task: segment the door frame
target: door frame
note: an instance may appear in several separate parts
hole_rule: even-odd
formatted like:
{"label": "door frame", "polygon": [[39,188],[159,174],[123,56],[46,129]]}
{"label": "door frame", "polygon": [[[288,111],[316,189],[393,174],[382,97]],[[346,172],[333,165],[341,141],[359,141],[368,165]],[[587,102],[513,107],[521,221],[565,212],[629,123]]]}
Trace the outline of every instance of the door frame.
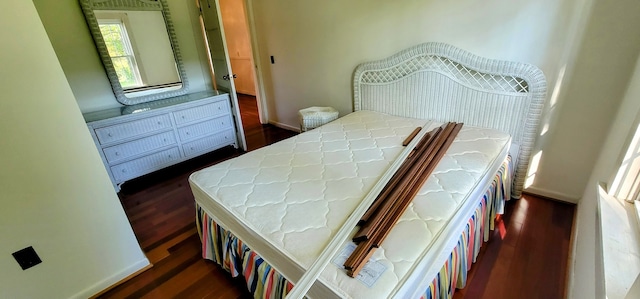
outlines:
{"label": "door frame", "polygon": [[[239,107],[239,103],[235,87],[234,76],[230,60],[221,12],[218,0],[212,1],[214,3],[218,27],[220,30],[220,34],[226,67],[227,76],[229,81],[229,93],[231,108],[236,128],[236,139],[239,141],[238,144],[241,149],[245,151],[248,150],[241,113]],[[211,5],[210,0],[194,0],[195,3],[198,9],[199,20],[205,47],[208,54],[209,66],[212,82],[214,89],[217,84],[212,55],[211,54],[211,46],[209,42],[210,37],[207,33],[206,26],[206,19],[203,14],[203,1],[207,1],[207,5]]]}
{"label": "door frame", "polygon": [[[253,67],[254,81],[259,119],[261,124],[269,124],[269,119],[267,97],[264,86],[264,79],[262,67],[262,61],[260,55],[260,49],[258,43],[256,26],[255,25],[253,9],[253,1],[249,0],[242,0],[245,12],[244,16],[247,26],[251,51],[251,62]],[[216,12],[218,16],[218,20],[224,48],[226,54],[225,58],[227,62],[229,73],[233,75],[233,71],[228,53],[227,42],[220,6],[219,0],[215,0]],[[235,89],[235,83],[231,75],[230,81],[235,105],[237,105],[237,92]],[[202,5],[202,0],[194,0],[198,6]],[[212,79],[214,86],[216,84],[214,75]],[[206,33],[202,32],[206,42]],[[208,58],[211,62],[211,57]]]}
{"label": "door frame", "polygon": [[[252,0],[243,0],[245,11],[245,19],[247,23],[248,32],[250,39],[250,44],[252,52],[252,61],[254,69],[256,96],[259,118],[261,124],[268,124],[269,122],[267,99],[266,93],[264,87],[264,78],[262,70],[262,61],[257,36],[257,32],[255,24],[255,20]],[[216,0],[217,3],[220,0]]]}

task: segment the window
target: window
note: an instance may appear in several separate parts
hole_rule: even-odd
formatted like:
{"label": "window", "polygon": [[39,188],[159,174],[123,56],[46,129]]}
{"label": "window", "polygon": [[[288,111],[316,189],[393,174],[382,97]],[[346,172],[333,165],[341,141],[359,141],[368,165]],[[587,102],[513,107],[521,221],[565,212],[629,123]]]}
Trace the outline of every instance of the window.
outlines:
{"label": "window", "polygon": [[640,192],[640,124],[636,130],[628,147],[619,169],[609,190],[609,194],[617,198],[626,200],[630,202],[637,200]]}
{"label": "window", "polygon": [[123,21],[119,19],[100,19],[98,22],[103,38],[119,80],[123,89],[139,87],[144,85],[141,78],[132,46],[125,27]]}

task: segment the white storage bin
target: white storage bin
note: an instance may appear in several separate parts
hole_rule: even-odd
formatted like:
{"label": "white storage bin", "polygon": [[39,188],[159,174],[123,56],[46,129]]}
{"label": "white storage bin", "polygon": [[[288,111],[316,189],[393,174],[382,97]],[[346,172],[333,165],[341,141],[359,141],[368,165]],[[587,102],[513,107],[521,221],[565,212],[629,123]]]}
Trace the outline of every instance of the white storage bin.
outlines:
{"label": "white storage bin", "polygon": [[299,110],[300,127],[302,132],[310,130],[325,124],[334,120],[338,118],[338,111],[331,107],[317,107],[313,106],[315,107],[311,107]]}

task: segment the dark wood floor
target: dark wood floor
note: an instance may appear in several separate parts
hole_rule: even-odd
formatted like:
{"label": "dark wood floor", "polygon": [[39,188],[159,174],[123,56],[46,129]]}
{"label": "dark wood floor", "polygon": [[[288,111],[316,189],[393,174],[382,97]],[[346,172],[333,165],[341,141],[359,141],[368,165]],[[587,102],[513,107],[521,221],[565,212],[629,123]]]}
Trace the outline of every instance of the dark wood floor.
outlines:
{"label": "dark wood floor", "polygon": [[483,245],[477,261],[471,269],[467,286],[455,293],[454,299],[463,298],[565,298],[566,277],[570,247],[570,241],[575,205],[545,199],[526,194],[521,199],[507,202],[504,216],[498,221],[489,241]]}
{"label": "dark wood floor", "polygon": [[259,120],[258,110],[255,97],[241,94],[238,94],[239,106],[246,139],[247,139],[247,150],[250,151],[269,144],[276,142],[280,140],[294,135],[295,133],[290,131],[281,129],[272,125],[262,125]]}
{"label": "dark wood floor", "polygon": [[[187,180],[192,172],[242,154],[241,152],[229,147],[123,184],[119,197],[143,251],[154,266],[130,280],[102,294],[100,298],[250,298],[241,280],[232,278],[215,264],[201,258],[200,243],[194,224],[195,211],[193,198]],[[574,206],[527,195],[523,199],[509,202],[504,216],[488,243],[484,244],[477,262],[471,270],[467,287],[457,291],[454,298],[563,298],[566,282],[566,273]],[[296,133],[258,123],[254,97],[239,96],[240,104],[249,151],[294,135]]]}

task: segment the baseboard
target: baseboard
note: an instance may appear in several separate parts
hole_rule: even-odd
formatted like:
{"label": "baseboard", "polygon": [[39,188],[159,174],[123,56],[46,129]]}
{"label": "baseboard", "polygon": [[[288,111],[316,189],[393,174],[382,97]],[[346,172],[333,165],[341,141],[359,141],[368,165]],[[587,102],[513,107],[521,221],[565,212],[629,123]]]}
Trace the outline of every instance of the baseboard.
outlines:
{"label": "baseboard", "polygon": [[579,202],[579,197],[559,192],[551,191],[539,188],[533,187],[529,187],[524,190],[524,192],[554,200],[575,204]]}
{"label": "baseboard", "polygon": [[247,96],[251,96],[256,97],[256,93],[255,92],[251,93],[253,92],[246,90],[240,90],[236,89],[236,93],[239,94],[241,94]]}
{"label": "baseboard", "polygon": [[94,285],[71,297],[72,298],[94,298],[103,293],[122,283],[153,266],[148,259],[144,258],[144,259],[137,262],[118,273],[101,281]]}
{"label": "baseboard", "polygon": [[301,129],[298,127],[292,126],[278,122],[273,121],[269,121],[269,124],[273,125],[277,127],[292,131],[299,132],[301,132]]}

